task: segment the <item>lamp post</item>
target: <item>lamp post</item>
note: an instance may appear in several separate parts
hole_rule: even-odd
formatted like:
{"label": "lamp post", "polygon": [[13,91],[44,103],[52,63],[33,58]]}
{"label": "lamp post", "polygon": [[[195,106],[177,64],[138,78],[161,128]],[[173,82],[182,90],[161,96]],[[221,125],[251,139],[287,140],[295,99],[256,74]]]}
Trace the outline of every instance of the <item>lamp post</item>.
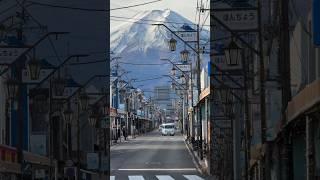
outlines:
{"label": "lamp post", "polygon": [[35,58],[32,58],[28,63],[28,68],[31,81],[32,80],[38,80],[40,75],[41,66],[40,61]]}
{"label": "lamp post", "polygon": [[245,178],[248,179],[249,177],[249,163],[251,155],[250,154],[250,147],[251,143],[250,136],[251,126],[249,116],[249,110],[248,93],[248,89],[247,74],[248,68],[244,57],[244,53],[242,53],[242,49],[232,40],[228,47],[225,50],[226,62],[228,66],[234,66],[239,65],[241,61],[243,65],[242,67],[244,79],[244,111],[245,109],[244,116],[245,125],[244,123],[245,137],[244,136],[245,159]]}
{"label": "lamp post", "polygon": [[170,51],[175,51],[176,49],[176,45],[177,41],[173,38],[172,37],[169,41],[169,47]]}
{"label": "lamp post", "polygon": [[228,66],[236,66],[240,64],[241,58],[241,48],[239,48],[239,46],[232,40],[225,50],[225,54],[226,62]]}
{"label": "lamp post", "polygon": [[180,52],[181,60],[183,62],[187,62],[189,59],[189,51],[185,49],[184,50]]}

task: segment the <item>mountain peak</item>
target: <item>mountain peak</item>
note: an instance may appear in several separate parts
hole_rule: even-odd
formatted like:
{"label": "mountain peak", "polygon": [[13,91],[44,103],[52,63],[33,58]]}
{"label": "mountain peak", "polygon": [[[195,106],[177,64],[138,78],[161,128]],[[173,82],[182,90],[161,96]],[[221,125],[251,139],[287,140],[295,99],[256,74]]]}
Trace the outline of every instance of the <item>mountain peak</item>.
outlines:
{"label": "mountain peak", "polygon": [[158,26],[153,26],[152,24],[162,23],[167,25],[171,30],[176,30],[185,24],[193,25],[193,23],[189,20],[185,18],[177,13],[169,9],[163,10],[154,10],[144,11],[135,15],[131,18],[128,18],[129,22],[127,21],[122,24],[116,28],[112,30],[111,35],[111,47],[114,52],[120,53],[124,51],[129,52],[142,52],[146,53],[148,49],[152,48],[156,48],[160,50],[167,48],[167,41],[170,36],[167,30]]}

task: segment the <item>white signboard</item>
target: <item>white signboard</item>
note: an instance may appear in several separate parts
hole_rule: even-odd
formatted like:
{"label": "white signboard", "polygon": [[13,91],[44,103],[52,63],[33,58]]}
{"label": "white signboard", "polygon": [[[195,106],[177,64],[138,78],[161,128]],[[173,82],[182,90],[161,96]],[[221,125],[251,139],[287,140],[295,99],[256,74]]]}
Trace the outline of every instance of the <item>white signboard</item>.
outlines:
{"label": "white signboard", "polygon": [[190,64],[176,64],[177,67],[181,70],[185,72],[187,72],[191,71],[191,67]]}
{"label": "white signboard", "polygon": [[22,74],[22,82],[25,83],[38,83],[45,79],[45,78],[49,76],[49,74],[55,69],[41,69],[40,72],[39,79],[37,80],[32,80],[30,76],[30,74],[27,69],[23,69]]}
{"label": "white signboard", "polygon": [[197,36],[197,32],[193,31],[189,32],[188,31],[184,32],[179,31],[175,33],[177,34],[177,35],[185,41],[188,42],[196,42],[197,38],[196,40]]}
{"label": "white signboard", "polygon": [[215,10],[214,12],[214,16],[217,18],[230,28],[231,30],[236,31],[255,30],[259,29],[258,28],[258,19],[257,10],[233,10],[231,9],[227,10],[223,9],[225,10]]}
{"label": "white signboard", "polygon": [[28,48],[18,48],[14,47],[16,48],[6,47],[0,47],[0,64],[10,64],[14,62],[19,56],[25,52]]}

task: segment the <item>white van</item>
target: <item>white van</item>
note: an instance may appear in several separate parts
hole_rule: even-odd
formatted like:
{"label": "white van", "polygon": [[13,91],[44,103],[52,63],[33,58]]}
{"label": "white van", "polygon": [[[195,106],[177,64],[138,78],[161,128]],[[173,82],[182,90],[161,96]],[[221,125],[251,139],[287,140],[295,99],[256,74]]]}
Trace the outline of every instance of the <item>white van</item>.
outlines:
{"label": "white van", "polygon": [[162,124],[162,126],[161,130],[162,136],[167,135],[169,135],[174,136],[175,134],[175,124],[173,123],[169,123],[167,124]]}

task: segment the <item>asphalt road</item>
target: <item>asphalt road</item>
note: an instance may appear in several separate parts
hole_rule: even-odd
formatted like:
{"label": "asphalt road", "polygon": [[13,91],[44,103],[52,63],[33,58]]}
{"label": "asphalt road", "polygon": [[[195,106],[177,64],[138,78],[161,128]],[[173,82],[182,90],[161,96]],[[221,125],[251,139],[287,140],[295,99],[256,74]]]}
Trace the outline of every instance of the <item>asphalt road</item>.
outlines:
{"label": "asphalt road", "polygon": [[183,137],[177,132],[175,136],[161,136],[160,132],[154,131],[142,136],[140,136],[134,139],[131,139],[127,142],[111,147],[111,180],[177,180],[202,180],[204,179],[198,171],[186,146]]}

